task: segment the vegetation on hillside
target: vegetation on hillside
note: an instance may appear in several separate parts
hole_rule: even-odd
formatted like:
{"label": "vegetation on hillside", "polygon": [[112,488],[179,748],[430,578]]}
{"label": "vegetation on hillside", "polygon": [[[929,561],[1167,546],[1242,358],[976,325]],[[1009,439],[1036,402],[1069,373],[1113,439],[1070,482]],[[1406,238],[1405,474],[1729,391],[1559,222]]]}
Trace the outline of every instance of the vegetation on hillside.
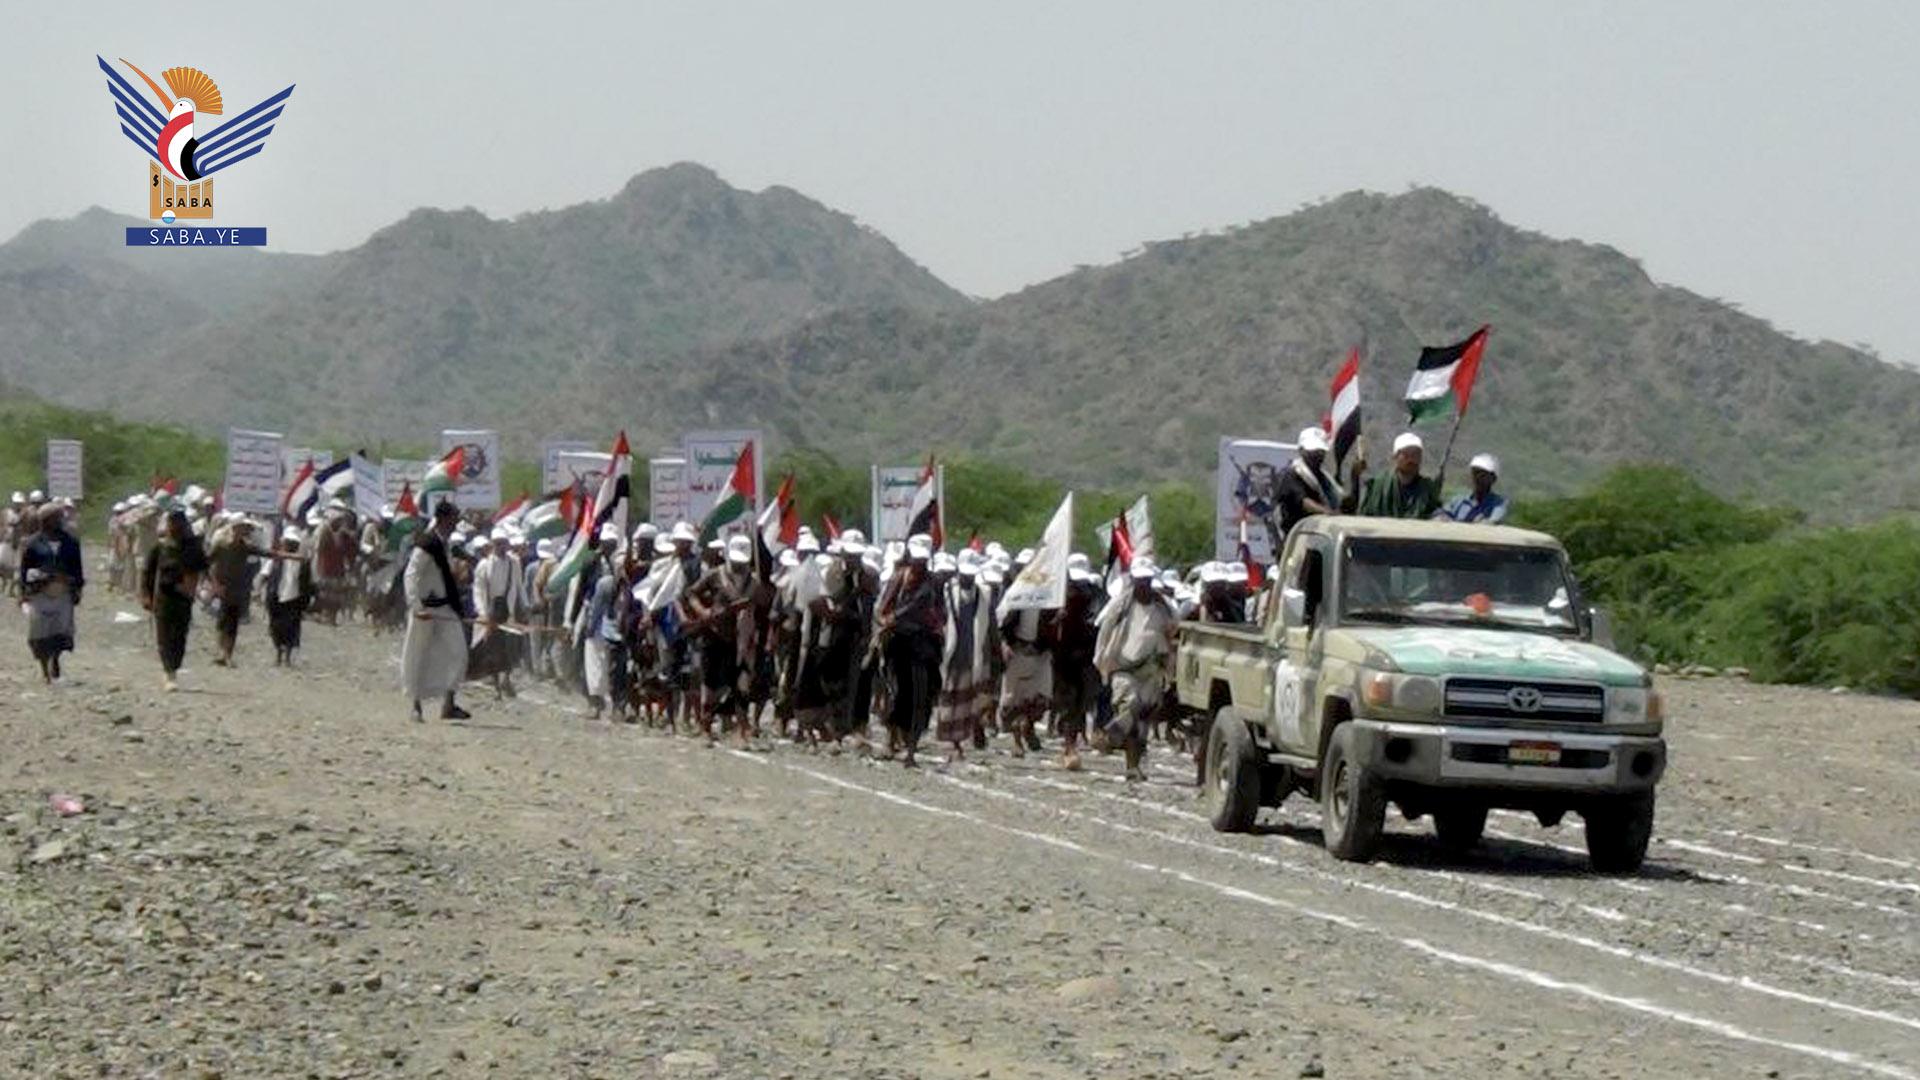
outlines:
{"label": "vegetation on hillside", "polygon": [[131,493],[148,489],[156,478],[178,477],[183,481],[215,482],[224,470],[224,447],[214,440],[173,426],[122,421],[101,413],[72,409],[0,393],[0,495],[45,487],[45,447],[48,439],[78,439],[83,441],[83,485],[90,506],[111,502]]}
{"label": "vegetation on hillside", "polygon": [[1716,496],[1671,466],[1637,466],[1618,469],[1585,495],[1521,505],[1522,522],[1564,538],[1591,600],[1611,609],[1621,630],[1622,645],[1649,662],[1747,667],[1761,681],[1844,685],[1920,696],[1920,521],[1898,517],[1861,527],[1803,528],[1795,511],[1737,503]]}
{"label": "vegetation on hillside", "polygon": [[1419,346],[1457,340],[1483,321],[1495,330],[1458,450],[1500,452],[1513,486],[1554,495],[1575,492],[1621,461],[1665,460],[1712,478],[1720,495],[1778,501],[1784,491],[1822,520],[1860,520],[1914,504],[1908,447],[1920,441],[1920,374],[1837,345],[1800,342],[1725,304],[1656,283],[1620,251],[1516,230],[1476,204],[1436,190],[1346,195],[1267,222],[1146,246],[1119,264],[1086,268],[987,303],[971,303],[857,221],[782,188],[744,193],[697,165],[643,173],[610,199],[503,222],[469,211],[418,210],[353,250],[314,260],[236,252],[74,252],[87,229],[112,232],[103,214],[31,230],[0,248],[0,376],[62,402],[221,430],[230,423],[284,430],[297,440],[344,445],[408,439],[442,427],[496,426],[519,458],[553,433],[627,429],[638,445],[662,445],[690,426],[760,426],[778,446],[816,448],[842,461],[917,460],[932,452],[1043,473],[1080,485],[1143,486],[1210,475],[1221,434],[1285,438],[1323,413],[1328,378],[1350,347],[1361,346],[1367,435],[1380,457],[1404,418],[1398,399]]}

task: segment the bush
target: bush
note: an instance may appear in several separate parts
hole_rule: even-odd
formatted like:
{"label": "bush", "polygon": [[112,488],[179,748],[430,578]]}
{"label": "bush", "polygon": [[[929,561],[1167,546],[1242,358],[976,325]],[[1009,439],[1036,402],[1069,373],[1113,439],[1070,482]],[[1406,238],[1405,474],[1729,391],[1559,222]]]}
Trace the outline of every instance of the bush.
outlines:
{"label": "bush", "polygon": [[1646,555],[1666,551],[1762,541],[1803,520],[1798,510],[1743,506],[1714,495],[1681,468],[1663,464],[1642,464],[1617,467],[1585,494],[1561,499],[1519,504],[1523,523],[1558,536],[1577,564],[1604,558]]}
{"label": "bush", "polygon": [[1525,524],[1556,534],[1566,543],[1589,598],[1614,612],[1622,646],[1647,661],[1747,667],[1763,681],[1832,684],[1920,695],[1920,523],[1898,519],[1864,527],[1795,531],[1799,516],[1792,511],[1734,504],[1713,495],[1669,465],[1618,468],[1587,494],[1526,507]]}

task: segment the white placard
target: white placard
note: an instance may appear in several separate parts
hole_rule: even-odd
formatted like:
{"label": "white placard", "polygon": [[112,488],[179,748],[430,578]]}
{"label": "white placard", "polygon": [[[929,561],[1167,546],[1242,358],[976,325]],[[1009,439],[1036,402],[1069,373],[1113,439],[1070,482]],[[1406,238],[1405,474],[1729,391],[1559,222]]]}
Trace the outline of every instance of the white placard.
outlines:
{"label": "white placard", "polygon": [[280,504],[283,463],[283,436],[276,433],[231,428],[228,433],[226,470],[221,504],[228,510],[252,514],[278,514]]}
{"label": "white placard", "polygon": [[721,491],[729,481],[742,450],[751,443],[754,447],[754,484],[755,498],[750,512],[720,532],[722,538],[738,533],[749,534],[763,502],[765,446],[757,430],[695,432],[686,434],[683,443],[684,468],[683,481],[686,503],[686,519],[697,526],[702,524],[717,502]]}
{"label": "white placard", "polygon": [[387,459],[381,463],[383,501],[397,508],[403,491],[410,488],[417,502],[421,485],[425,475],[432,463],[422,460]]}
{"label": "white placard", "polygon": [[353,477],[353,500],[356,511],[361,517],[377,517],[384,501],[384,476],[382,463],[372,461],[361,454],[356,454],[351,457]]}
{"label": "white placard", "polygon": [[553,495],[567,486],[559,468],[559,456],[564,453],[595,450],[595,444],[587,441],[549,438],[541,443],[542,495]]}
{"label": "white placard", "polygon": [[556,486],[550,490],[571,489],[587,497],[597,497],[602,483],[611,465],[612,457],[609,452],[583,450],[579,451],[564,451],[556,456]]}
{"label": "white placard", "polygon": [[[875,466],[870,469],[870,502],[873,533],[870,539],[873,543],[903,542],[907,539],[911,522],[913,501],[926,470],[924,465],[891,467]],[[944,487],[944,464],[935,464],[935,493],[943,522],[946,510]]]}
{"label": "white placard", "polygon": [[1294,445],[1283,441],[1224,438],[1220,440],[1216,504],[1216,560],[1231,561],[1237,558],[1241,521],[1244,513],[1250,551],[1255,561],[1271,565],[1274,557],[1266,520],[1276,513],[1277,486],[1294,453]]}
{"label": "white placard", "polygon": [[684,483],[685,459],[680,457],[651,458],[648,463],[649,497],[649,519],[658,529],[670,529],[677,521],[688,519]]}
{"label": "white placard", "polygon": [[83,443],[77,440],[49,439],[46,446],[46,469],[45,492],[49,498],[82,500],[84,492],[83,471]]}
{"label": "white placard", "polygon": [[443,456],[458,446],[465,448],[462,474],[458,479],[454,494],[455,503],[462,510],[497,510],[501,506],[500,449],[498,432],[488,430],[446,430],[442,432],[440,452]]}

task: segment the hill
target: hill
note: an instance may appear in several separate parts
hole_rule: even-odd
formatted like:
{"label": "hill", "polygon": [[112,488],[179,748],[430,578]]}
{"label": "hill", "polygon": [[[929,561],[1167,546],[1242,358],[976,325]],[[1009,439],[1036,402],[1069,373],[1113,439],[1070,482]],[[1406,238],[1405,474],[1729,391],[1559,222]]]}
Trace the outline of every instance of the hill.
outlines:
{"label": "hill", "polygon": [[[94,207],[68,220],[36,222],[0,247],[0,347],[0,381],[42,397],[82,406],[121,403],[127,374],[147,368],[172,340],[191,328],[305,288],[323,272],[329,258],[244,249],[237,251],[128,248],[123,230],[151,223]],[[164,410],[145,410],[145,415],[164,415]]]}
{"label": "hill", "polygon": [[[788,189],[741,192],[698,165],[679,165],[642,174],[610,199],[507,221],[493,221],[474,211],[418,210],[355,249],[332,257],[324,276],[303,292],[189,329],[112,391],[115,410],[212,426],[239,414],[252,423],[367,443],[449,426],[495,423],[524,433],[517,419],[531,407],[560,420],[588,410],[586,431],[620,410],[610,402],[642,398],[689,350],[781,334],[831,310],[957,308],[966,301],[871,230]],[[549,388],[594,362],[615,363],[629,374],[617,386],[596,386],[570,400],[553,399]]]}
{"label": "hill", "polygon": [[283,428],[300,439],[348,445],[411,442],[442,426],[499,426],[522,457],[545,435],[597,436],[624,425],[640,446],[668,444],[687,426],[758,424],[783,442],[857,462],[952,450],[1099,487],[1209,476],[1221,434],[1287,436],[1323,412],[1326,381],[1349,346],[1363,345],[1366,410],[1373,442],[1382,446],[1401,422],[1400,393],[1420,344],[1457,340],[1483,321],[1496,329],[1459,450],[1501,452],[1513,487],[1536,494],[1570,492],[1620,461],[1680,463],[1730,494],[1798,504],[1824,516],[1855,517],[1915,503],[1906,448],[1920,441],[1920,374],[1831,343],[1802,342],[1727,304],[1653,281],[1633,259],[1611,248],[1515,229],[1478,204],[1435,190],[1348,194],[1285,216],[1213,234],[1147,244],[1134,255],[982,303],[970,302],[855,220],[783,188],[741,192],[698,165],[644,172],[610,199],[500,222],[471,211],[419,210],[347,253],[220,264],[206,275],[257,265],[251,285],[223,286],[227,307],[122,250],[77,260],[40,225],[0,248],[0,372],[40,396],[215,430],[232,422]]}
{"label": "hill", "polygon": [[704,352],[684,366],[692,381],[679,394],[648,400],[645,415],[670,417],[704,409],[718,421],[761,423],[795,442],[855,458],[916,456],[930,445],[972,450],[1087,484],[1209,475],[1221,434],[1288,437],[1324,412],[1328,379],[1351,344],[1365,347],[1364,400],[1372,441],[1383,446],[1404,420],[1400,397],[1420,345],[1459,340],[1483,321],[1496,327],[1459,450],[1499,450],[1513,486],[1537,492],[1569,492],[1620,461],[1675,461],[1729,491],[1848,517],[1915,502],[1909,448],[1920,441],[1920,373],[1833,344],[1801,342],[1726,304],[1652,281],[1637,263],[1614,249],[1516,230],[1480,206],[1436,190],[1390,196],[1359,193],[1222,234],[1151,244],[1120,264],[1084,269],[961,312],[841,312],[779,338]]}

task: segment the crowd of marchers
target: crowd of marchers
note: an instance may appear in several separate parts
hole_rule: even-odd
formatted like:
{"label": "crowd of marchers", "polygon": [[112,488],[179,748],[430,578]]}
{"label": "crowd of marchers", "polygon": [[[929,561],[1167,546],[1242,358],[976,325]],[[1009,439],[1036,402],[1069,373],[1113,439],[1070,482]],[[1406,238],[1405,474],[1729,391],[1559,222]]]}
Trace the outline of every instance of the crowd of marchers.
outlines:
{"label": "crowd of marchers", "polygon": [[[925,534],[877,545],[854,527],[822,539],[803,527],[792,545],[773,553],[750,535],[708,536],[693,522],[602,527],[588,556],[555,590],[564,541],[460,511],[447,499],[423,513],[362,514],[336,499],[292,521],[222,511],[211,491],[146,491],[114,504],[107,518],[106,588],[136,600],[149,615],[165,688],[177,687],[197,614],[213,623],[212,664],[236,666],[243,630],[262,614],[277,665],[294,665],[308,618],[403,634],[401,683],[413,720],[468,718],[456,695],[470,683],[512,699],[518,680],[545,680],[580,696],[594,717],[749,745],[775,736],[818,748],[848,748],[916,764],[923,742],[946,747],[949,761],[999,745],[1016,757],[1047,751],[1050,739],[1066,769],[1080,769],[1083,749],[1124,754],[1128,777],[1139,779],[1150,740],[1184,746],[1188,737],[1167,703],[1180,621],[1248,622],[1264,617],[1268,574],[1244,561],[1161,568],[1145,555],[1095,566],[1084,553],[1070,555],[1063,601],[1043,609],[1001,603],[1036,552],[982,540],[950,553]],[[1359,459],[1342,485],[1328,468],[1326,432],[1305,429],[1265,526],[1277,552],[1293,525],[1307,515],[1337,513],[1501,523],[1508,516],[1495,457],[1473,457],[1471,489],[1446,503],[1416,434],[1394,440],[1391,468],[1373,476]],[[26,615],[30,651],[47,683],[61,678],[61,655],[75,649],[74,613],[88,589],[75,505],[36,493],[13,493],[0,536],[0,572]]]}

